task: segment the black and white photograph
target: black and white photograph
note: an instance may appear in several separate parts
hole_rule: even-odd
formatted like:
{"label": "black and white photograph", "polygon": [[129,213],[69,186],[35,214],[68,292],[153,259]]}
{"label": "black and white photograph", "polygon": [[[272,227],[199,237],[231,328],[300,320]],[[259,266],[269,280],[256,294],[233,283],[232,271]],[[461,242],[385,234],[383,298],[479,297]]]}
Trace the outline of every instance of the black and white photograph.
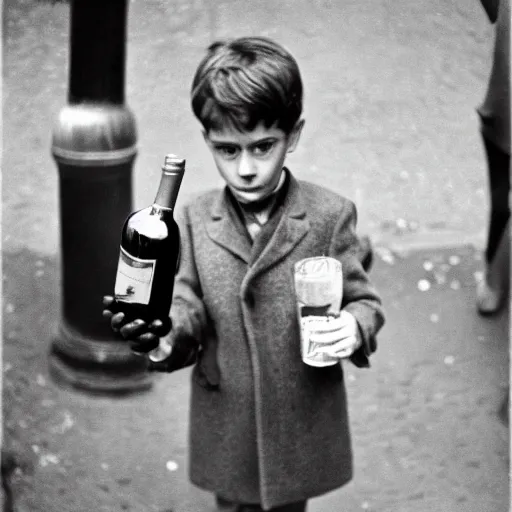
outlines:
{"label": "black and white photograph", "polygon": [[510,454],[510,0],[217,0],[0,0],[2,16],[1,163],[1,448],[0,510],[7,512],[504,512],[511,510]]}

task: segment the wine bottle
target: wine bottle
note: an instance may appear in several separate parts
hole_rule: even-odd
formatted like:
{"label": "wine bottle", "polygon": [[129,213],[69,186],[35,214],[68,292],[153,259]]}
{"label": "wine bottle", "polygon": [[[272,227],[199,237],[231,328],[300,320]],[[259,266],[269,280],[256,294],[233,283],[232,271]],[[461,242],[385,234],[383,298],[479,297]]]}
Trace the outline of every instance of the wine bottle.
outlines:
{"label": "wine bottle", "polygon": [[[123,312],[128,320],[141,319],[149,323],[154,320],[167,318],[171,307],[175,273],[178,269],[180,253],[180,235],[178,226],[173,215],[175,205],[185,168],[185,161],[173,155],[167,155],[163,164],[160,184],[153,205],[133,213],[126,219],[122,232],[119,259],[114,293],[118,309]],[[153,361],[161,360],[169,355],[170,349],[161,338],[159,346],[148,354]]]}

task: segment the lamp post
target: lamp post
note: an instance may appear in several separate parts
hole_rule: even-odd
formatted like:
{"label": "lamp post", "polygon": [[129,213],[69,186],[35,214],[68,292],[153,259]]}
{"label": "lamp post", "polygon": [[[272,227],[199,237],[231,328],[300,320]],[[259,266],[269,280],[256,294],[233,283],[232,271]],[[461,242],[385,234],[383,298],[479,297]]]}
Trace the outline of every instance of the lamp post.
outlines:
{"label": "lamp post", "polygon": [[52,376],[59,382],[91,392],[131,392],[149,388],[151,384],[144,359],[132,354],[128,346],[112,332],[108,323],[102,316],[102,296],[113,292],[119,249],[120,233],[125,219],[132,210],[132,169],[136,153],[136,129],[134,117],[124,102],[125,60],[127,13],[127,0],[71,0],[69,81],[67,105],[60,111],[53,133],[52,153],[59,170],[61,247],[61,315],[57,335],[52,344],[49,363]]}

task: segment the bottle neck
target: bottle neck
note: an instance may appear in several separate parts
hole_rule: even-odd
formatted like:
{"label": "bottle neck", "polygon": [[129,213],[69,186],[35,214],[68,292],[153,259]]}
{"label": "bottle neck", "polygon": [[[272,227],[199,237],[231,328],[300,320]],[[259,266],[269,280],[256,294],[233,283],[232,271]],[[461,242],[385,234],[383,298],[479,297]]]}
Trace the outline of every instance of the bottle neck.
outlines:
{"label": "bottle neck", "polygon": [[173,172],[168,172],[164,170],[162,173],[160,184],[153,205],[163,209],[173,210],[176,202],[183,176],[183,171]]}

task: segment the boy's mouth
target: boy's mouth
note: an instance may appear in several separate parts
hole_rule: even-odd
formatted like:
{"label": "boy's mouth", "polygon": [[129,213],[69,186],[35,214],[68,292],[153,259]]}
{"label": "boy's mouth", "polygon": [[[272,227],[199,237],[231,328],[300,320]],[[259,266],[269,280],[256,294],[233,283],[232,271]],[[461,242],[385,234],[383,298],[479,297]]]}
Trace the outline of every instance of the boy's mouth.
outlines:
{"label": "boy's mouth", "polygon": [[244,188],[239,187],[235,189],[236,191],[244,193],[252,193],[260,191],[263,188],[259,187]]}

